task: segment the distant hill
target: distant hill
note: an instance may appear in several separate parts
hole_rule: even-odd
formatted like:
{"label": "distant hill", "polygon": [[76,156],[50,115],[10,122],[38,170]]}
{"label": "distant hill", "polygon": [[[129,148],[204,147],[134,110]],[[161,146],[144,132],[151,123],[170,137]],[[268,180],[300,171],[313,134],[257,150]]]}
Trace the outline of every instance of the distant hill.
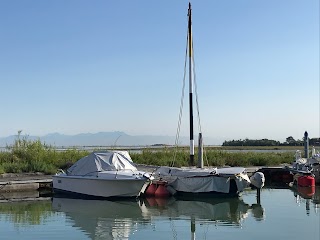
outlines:
{"label": "distant hill", "polygon": [[[30,140],[40,139],[40,141],[45,143],[49,145],[58,146],[123,146],[140,146],[163,145],[174,145],[175,140],[175,136],[163,136],[141,135],[132,136],[127,134],[123,132],[116,131],[114,132],[109,132],[87,133],[82,133],[74,135],[68,135],[57,133],[51,133],[44,136],[32,136],[30,135],[26,136],[22,135],[21,137],[26,137]],[[13,143],[17,136],[16,134],[11,136],[5,137],[0,138],[0,147],[4,147]],[[180,137],[179,145],[189,145],[189,137]],[[215,144],[212,139],[206,139],[206,144]]]}
{"label": "distant hill", "polygon": [[[84,133],[73,135],[66,135],[58,133],[51,133],[41,137],[37,136],[21,136],[33,140],[40,139],[40,141],[50,145],[57,146],[121,146],[141,146],[159,144],[165,144],[170,145],[174,144],[175,138],[171,136],[147,136],[149,135],[133,136],[129,135],[123,132],[99,132],[97,133]],[[17,136],[13,135],[8,137],[0,138],[0,147],[4,147],[13,143]]]}

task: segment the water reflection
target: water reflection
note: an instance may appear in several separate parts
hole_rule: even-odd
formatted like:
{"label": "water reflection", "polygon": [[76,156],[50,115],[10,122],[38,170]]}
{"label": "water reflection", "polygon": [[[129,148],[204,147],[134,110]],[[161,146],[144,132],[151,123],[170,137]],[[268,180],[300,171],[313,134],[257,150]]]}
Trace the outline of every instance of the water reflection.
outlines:
{"label": "water reflection", "polygon": [[294,186],[290,188],[292,189],[297,205],[301,205],[305,204],[306,210],[306,214],[310,216],[310,211],[313,209],[317,214],[320,210],[320,186],[303,187],[295,186]]}
{"label": "water reflection", "polygon": [[171,198],[167,199],[153,198],[148,198],[135,201],[125,200],[118,201],[73,199],[58,197],[54,197],[52,202],[53,211],[64,212],[73,227],[79,228],[87,234],[92,239],[128,239],[135,231],[155,225],[157,221],[166,221],[185,220],[190,221],[195,231],[195,222],[218,225],[224,225],[239,226],[244,219],[251,215],[255,220],[260,221],[264,218],[264,209],[258,204],[247,205],[242,199],[235,198],[225,199],[227,198],[215,199],[179,199]]}
{"label": "water reflection", "polygon": [[73,221],[72,225],[84,231],[92,239],[129,239],[130,233],[134,230],[136,223],[143,225],[147,224],[148,220],[143,217],[142,210],[137,201],[124,200],[118,201],[96,200],[72,199],[68,198],[54,197],[52,200],[52,207],[54,211],[64,212],[69,220]]}
{"label": "water reflection", "polygon": [[37,225],[42,224],[46,221],[46,219],[55,215],[51,211],[51,206],[49,201],[34,201],[36,202],[29,201],[24,202],[6,202],[0,203],[0,221],[12,222],[16,227],[25,226]]}
{"label": "water reflection", "polygon": [[167,199],[147,198],[143,202],[144,209],[143,214],[150,217],[155,216],[165,216],[171,218],[187,218],[193,217],[202,220],[218,222],[224,224],[239,225],[243,219],[248,217],[249,212],[251,212],[253,217],[258,221],[263,219],[264,211],[260,204],[256,204],[250,205],[245,203],[241,198],[207,198],[179,199],[171,198]]}
{"label": "water reflection", "polygon": [[[259,239],[301,239],[305,238],[312,239],[319,239],[320,188],[316,187],[314,193],[312,189],[263,189],[261,193],[261,205],[257,204],[256,192],[248,190],[243,193],[242,198],[223,199],[178,199],[172,198],[166,199],[120,200],[115,201],[99,200],[86,200],[54,197],[50,200],[13,202],[6,198],[7,202],[0,202],[0,226],[1,232],[0,239],[79,239],[188,239],[192,238],[203,239],[244,239],[250,236],[259,236]],[[292,229],[285,232],[284,229]]]}

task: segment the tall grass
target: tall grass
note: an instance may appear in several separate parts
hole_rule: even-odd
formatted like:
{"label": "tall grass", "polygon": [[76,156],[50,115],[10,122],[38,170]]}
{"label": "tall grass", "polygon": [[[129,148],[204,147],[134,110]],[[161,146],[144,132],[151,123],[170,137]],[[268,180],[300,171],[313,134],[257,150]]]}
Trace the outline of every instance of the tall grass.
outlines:
{"label": "tall grass", "polygon": [[[47,174],[53,174],[59,169],[66,169],[79,159],[89,154],[88,151],[73,149],[62,151],[58,151],[53,147],[44,143],[39,140],[29,140],[25,137],[21,138],[19,134],[13,145],[7,147],[7,151],[0,153],[0,173],[12,173],[41,172]],[[204,158],[204,164],[211,166],[274,166],[285,163],[291,163],[293,159],[293,153],[289,152],[281,153],[270,152],[266,153],[252,152],[230,152],[216,148],[209,148],[205,151]],[[139,153],[130,153],[134,163],[161,166],[177,166],[175,167],[187,166],[189,162],[189,154],[187,148],[178,148],[177,150],[170,148],[165,148],[161,149],[146,149]],[[195,156],[195,162],[197,162],[197,150]]]}
{"label": "tall grass", "polygon": [[56,172],[60,168],[64,169],[71,164],[82,157],[89,153],[85,151],[73,149],[64,151],[58,151],[51,146],[47,145],[39,140],[29,140],[25,137],[21,138],[19,134],[13,145],[7,147],[7,152],[0,152],[0,173],[11,173],[34,172],[41,172],[47,174],[52,174]]}
{"label": "tall grass", "polygon": [[[211,148],[206,150],[204,156],[204,165],[213,166],[245,166],[243,167],[252,166],[276,166],[282,164],[288,164],[292,163],[293,159],[293,153],[289,152],[275,153],[277,152],[262,152],[230,152],[223,150]],[[179,167],[183,166],[187,166],[189,162],[189,152],[184,149],[179,149],[175,154],[174,151],[176,150],[169,148],[164,148],[166,149],[154,151],[150,150],[144,150],[141,154],[139,153],[131,154],[132,160],[136,163],[142,164],[169,166],[174,162],[174,166]],[[197,162],[198,156],[196,150],[195,157],[195,162]]]}
{"label": "tall grass", "polygon": [[189,156],[185,150],[181,149],[180,149],[175,153],[173,149],[169,148],[165,148],[163,149],[156,149],[158,150],[146,149],[141,152],[143,153],[132,153],[130,154],[132,159],[134,163],[151,165],[162,166],[171,166],[174,162],[174,166],[179,167],[187,165],[189,161]]}

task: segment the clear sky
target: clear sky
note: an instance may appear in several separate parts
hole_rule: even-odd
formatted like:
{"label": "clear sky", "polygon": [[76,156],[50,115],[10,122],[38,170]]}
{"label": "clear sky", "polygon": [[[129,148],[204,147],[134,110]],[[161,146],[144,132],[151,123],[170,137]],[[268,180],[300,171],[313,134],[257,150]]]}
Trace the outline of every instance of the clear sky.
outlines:
{"label": "clear sky", "polygon": [[[128,0],[58,0],[54,1],[32,0],[0,1],[0,81],[1,85],[0,100],[1,104],[0,137],[16,134],[19,129],[30,135],[43,135],[55,132],[71,134],[106,131],[122,131],[132,135],[175,135],[177,126],[183,77],[186,42],[188,0],[163,0],[159,1],[143,0],[132,1]],[[250,138],[255,139],[267,138],[284,141],[289,135],[301,140],[306,129],[311,137],[319,137],[319,0],[313,0],[196,0],[192,1],[194,43],[197,81],[203,136],[226,140]],[[185,110],[181,135],[188,136],[187,99],[185,99]]]}

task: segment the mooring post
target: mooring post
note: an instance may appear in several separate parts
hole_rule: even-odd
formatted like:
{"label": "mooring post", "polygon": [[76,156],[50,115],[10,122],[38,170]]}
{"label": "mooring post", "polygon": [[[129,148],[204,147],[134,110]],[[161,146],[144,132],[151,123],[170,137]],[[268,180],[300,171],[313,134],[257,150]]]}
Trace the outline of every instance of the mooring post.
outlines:
{"label": "mooring post", "polygon": [[203,168],[203,146],[202,133],[199,133],[198,146],[198,162],[197,167],[199,168]]}
{"label": "mooring post", "polygon": [[261,205],[261,189],[259,188],[257,188],[257,204],[260,205]]}
{"label": "mooring post", "polygon": [[309,132],[305,131],[304,136],[304,152],[305,152],[304,156],[305,158],[309,158],[309,142],[308,133]]}

